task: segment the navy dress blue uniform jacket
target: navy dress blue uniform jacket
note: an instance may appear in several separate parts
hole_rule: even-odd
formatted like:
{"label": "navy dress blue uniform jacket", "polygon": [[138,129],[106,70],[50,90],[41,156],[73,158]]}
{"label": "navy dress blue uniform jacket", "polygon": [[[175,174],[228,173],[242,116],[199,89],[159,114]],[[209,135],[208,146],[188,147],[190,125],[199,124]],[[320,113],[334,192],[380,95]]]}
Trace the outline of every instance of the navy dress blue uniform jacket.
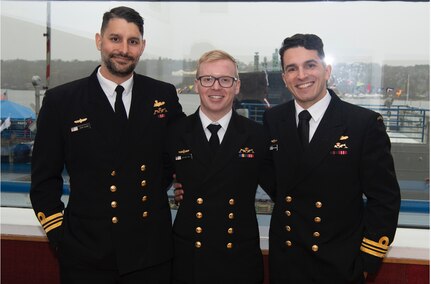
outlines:
{"label": "navy dress blue uniform jacket", "polygon": [[182,185],[185,192],[177,213],[173,226],[175,249],[173,268],[174,283],[202,284],[237,283],[263,283],[263,264],[255,205],[255,197],[258,184],[271,193],[275,179],[271,177],[271,165],[266,158],[268,149],[262,125],[241,116],[233,112],[225,135],[213,161],[211,161],[211,151],[198,112],[175,123],[170,131],[169,146],[170,159],[174,166],[177,179]]}
{"label": "navy dress blue uniform jacket", "polygon": [[[180,116],[184,116],[174,86],[145,76],[134,74],[134,81],[129,119],[125,126],[119,126],[112,108],[98,81],[96,69],[91,76],[48,90],[44,99],[37,123],[38,127],[32,159],[32,182],[30,196],[34,210],[50,241],[58,250],[60,261],[72,261],[99,267],[103,269],[119,269],[120,274],[138,270],[167,261],[172,257],[171,215],[165,187],[167,183],[162,181],[162,147],[169,123]],[[60,199],[63,189],[63,181],[62,174],[64,165],[70,177],[70,195],[66,209]]]}
{"label": "navy dress blue uniform jacket", "polygon": [[[329,89],[332,99],[306,151],[302,153],[296,124],[294,100],[265,112],[264,124],[270,133],[272,154],[276,170],[277,182],[276,199],[270,226],[269,244],[270,275],[272,283],[347,283],[361,280],[364,271],[375,273],[394,238],[397,223],[400,203],[400,191],[395,174],[393,160],[390,151],[390,143],[382,117],[377,113],[342,101]],[[368,199],[364,206],[363,194]]]}

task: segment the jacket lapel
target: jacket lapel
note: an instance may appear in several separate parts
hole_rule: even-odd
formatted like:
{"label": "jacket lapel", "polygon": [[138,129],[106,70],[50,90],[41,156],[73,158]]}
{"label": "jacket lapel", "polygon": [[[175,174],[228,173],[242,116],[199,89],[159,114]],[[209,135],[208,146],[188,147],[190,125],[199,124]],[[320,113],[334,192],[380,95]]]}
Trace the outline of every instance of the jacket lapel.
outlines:
{"label": "jacket lapel", "polygon": [[332,98],[330,103],[311,141],[307,151],[303,155],[299,167],[297,182],[309,176],[309,172],[319,165],[322,161],[325,158],[343,133],[346,127],[345,123],[345,118],[340,103],[340,99],[335,95],[331,94]]}
{"label": "jacket lapel", "polygon": [[204,181],[215,175],[220,171],[233,159],[238,159],[238,154],[240,149],[245,143],[249,135],[247,134],[243,124],[240,119],[238,114],[233,110],[232,116],[222,142],[214,159],[210,165],[210,169]]}
{"label": "jacket lapel", "polygon": [[89,84],[89,108],[88,112],[91,117],[94,128],[101,137],[99,141],[103,141],[103,145],[110,149],[117,148],[115,161],[120,161],[127,153],[128,149],[130,149],[134,140],[134,134],[138,133],[142,133],[143,129],[149,125],[151,121],[153,103],[150,96],[146,96],[142,90],[151,93],[151,90],[146,90],[144,81],[135,79],[132,91],[132,99],[129,113],[129,117],[126,125],[121,126],[116,118],[115,113],[97,79],[97,68],[90,77]]}
{"label": "jacket lapel", "polygon": [[232,117],[229,123],[228,128],[218,151],[213,161],[211,158],[211,150],[200,120],[198,110],[188,118],[190,119],[183,136],[185,147],[192,149],[193,159],[200,163],[203,167],[207,168],[206,175],[202,178],[202,182],[206,182],[224,168],[232,159],[237,159],[239,151],[246,141],[248,137],[243,125],[236,112],[232,112]]}
{"label": "jacket lapel", "polygon": [[185,142],[186,147],[192,149],[193,159],[197,161],[202,164],[202,166],[208,167],[210,164],[210,149],[209,144],[204,132],[201,121],[199,117],[199,108],[195,113],[190,116],[188,122],[183,138]]}
{"label": "jacket lapel", "polygon": [[279,150],[275,154],[274,158],[276,159],[277,164],[279,164],[280,174],[287,173],[283,179],[282,183],[291,184],[296,179],[297,175],[295,174],[298,169],[302,153],[299,149],[301,149],[296,123],[294,101],[292,100],[286,104],[284,111],[282,111],[283,116],[276,127],[277,127],[276,132],[280,137],[271,137],[271,139],[278,139],[277,143],[279,144]]}
{"label": "jacket lapel", "polygon": [[[302,148],[299,138],[297,129],[295,113],[296,113],[294,104],[292,100],[287,106],[286,114],[284,118],[281,122],[279,126],[280,139],[282,143],[285,142],[285,144],[282,144],[283,149],[289,152],[289,160],[293,158],[293,161],[298,161],[301,155],[301,151],[297,151]],[[291,161],[287,161],[288,163],[293,162]]]}
{"label": "jacket lapel", "polygon": [[[153,91],[148,88],[145,83],[144,80],[140,80],[139,76],[135,76],[133,85],[131,102],[129,114],[128,125],[130,130],[134,131],[138,129],[144,129],[150,126],[150,123],[154,114],[155,102],[154,97],[151,95]],[[131,135],[134,133],[127,133]]]}
{"label": "jacket lapel", "polygon": [[115,126],[116,124],[116,120],[115,113],[99,83],[97,77],[97,73],[98,67],[89,78],[88,85],[88,105],[84,103],[83,104],[86,113],[88,114],[90,122],[94,131],[97,131],[97,135],[101,137],[99,141],[105,141],[108,147],[113,147],[118,141],[118,135],[116,135],[117,129]]}

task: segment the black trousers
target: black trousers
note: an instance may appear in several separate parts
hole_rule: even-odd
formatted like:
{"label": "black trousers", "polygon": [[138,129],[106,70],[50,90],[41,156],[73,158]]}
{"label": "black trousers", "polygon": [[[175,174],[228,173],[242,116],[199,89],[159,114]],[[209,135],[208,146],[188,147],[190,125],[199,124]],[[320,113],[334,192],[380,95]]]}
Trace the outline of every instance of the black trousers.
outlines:
{"label": "black trousers", "polygon": [[107,270],[75,264],[65,263],[60,263],[60,276],[62,284],[170,284],[171,280],[171,261],[170,261],[127,274],[123,275],[119,274],[118,270]]}

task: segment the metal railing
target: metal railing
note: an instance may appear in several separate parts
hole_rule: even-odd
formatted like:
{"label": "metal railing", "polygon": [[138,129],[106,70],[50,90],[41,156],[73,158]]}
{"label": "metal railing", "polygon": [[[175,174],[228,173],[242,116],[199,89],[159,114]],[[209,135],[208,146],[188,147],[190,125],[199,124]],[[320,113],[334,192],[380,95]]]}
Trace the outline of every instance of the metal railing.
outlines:
{"label": "metal railing", "polygon": [[[365,108],[378,112],[383,116],[386,127],[387,125],[387,130],[390,135],[391,139],[395,139],[399,142],[408,141],[413,141],[416,143],[426,143],[429,132],[429,110],[415,107],[403,106],[397,106],[387,107],[383,105],[359,105]],[[237,112],[247,117],[262,124],[263,114],[267,108],[265,104],[249,103],[242,103]]]}
{"label": "metal railing", "polygon": [[34,134],[30,129],[26,128],[27,129],[6,129],[1,133],[1,137],[4,139],[17,139],[20,141],[30,141],[34,140],[35,136],[35,132]]}
{"label": "metal railing", "polygon": [[381,105],[361,105],[361,106],[379,113],[383,116],[386,127],[387,125],[387,130],[390,135],[391,139],[396,139],[401,142],[403,141],[412,140],[412,139],[418,143],[426,143],[428,133],[429,121],[429,110],[420,108],[401,105],[388,107]]}
{"label": "metal railing", "polygon": [[240,114],[253,120],[260,123],[263,123],[263,115],[265,111],[267,108],[266,104],[254,103],[241,103],[240,107],[235,110]]}

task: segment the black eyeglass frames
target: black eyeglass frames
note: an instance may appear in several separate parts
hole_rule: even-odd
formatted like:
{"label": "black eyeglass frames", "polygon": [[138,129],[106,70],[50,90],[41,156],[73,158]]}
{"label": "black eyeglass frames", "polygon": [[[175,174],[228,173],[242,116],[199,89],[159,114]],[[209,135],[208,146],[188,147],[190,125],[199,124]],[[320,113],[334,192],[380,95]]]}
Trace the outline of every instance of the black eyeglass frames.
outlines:
{"label": "black eyeglass frames", "polygon": [[218,81],[219,85],[224,88],[229,88],[233,86],[234,82],[235,82],[239,79],[234,77],[226,76],[217,77],[211,76],[201,76],[197,78],[197,79],[203,87],[211,87],[216,83],[214,82]]}

